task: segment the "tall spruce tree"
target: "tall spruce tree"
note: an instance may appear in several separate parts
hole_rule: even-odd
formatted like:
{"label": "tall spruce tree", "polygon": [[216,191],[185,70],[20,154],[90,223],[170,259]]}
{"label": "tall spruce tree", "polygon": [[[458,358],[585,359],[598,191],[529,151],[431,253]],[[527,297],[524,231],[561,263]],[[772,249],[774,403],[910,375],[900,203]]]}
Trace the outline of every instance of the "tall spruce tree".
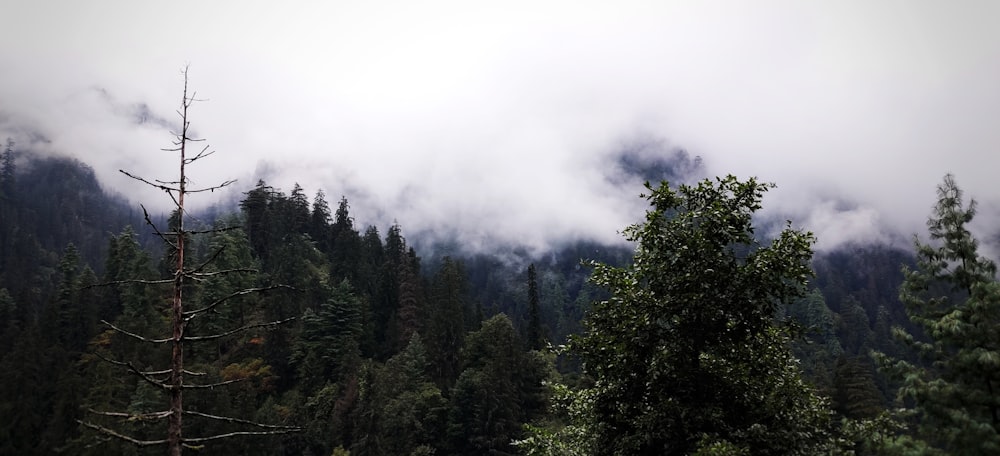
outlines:
{"label": "tall spruce tree", "polygon": [[429,357],[430,371],[432,378],[442,390],[447,390],[460,374],[460,354],[465,333],[464,317],[467,299],[467,286],[463,264],[447,256],[442,259],[442,265],[431,281],[427,315],[425,324],[427,337],[425,343]]}
{"label": "tall spruce tree", "polygon": [[912,335],[897,327],[893,333],[903,342],[916,350],[926,363],[917,365],[902,361],[894,361],[883,355],[876,355],[888,371],[895,373],[902,382],[898,395],[903,399],[911,400],[918,416],[916,429],[919,437],[951,454],[962,455],[1000,454],[1000,284],[996,280],[997,264],[978,253],[978,242],[967,228],[977,212],[975,199],[965,205],[962,192],[950,173],[937,188],[938,200],[927,223],[931,242],[925,244],[915,237],[917,269],[904,268],[905,279],[900,291],[900,299],[905,305],[910,320],[922,329],[926,338]]}
{"label": "tall spruce tree", "polygon": [[532,350],[538,350],[544,348],[546,343],[542,328],[540,311],[536,269],[533,263],[529,265],[527,272],[528,276],[528,318],[529,318],[526,337],[528,348]]}
{"label": "tall spruce tree", "polygon": [[15,143],[13,139],[8,137],[6,143],[4,151],[0,158],[0,198],[12,198],[14,193],[16,167],[15,162],[14,149]]}

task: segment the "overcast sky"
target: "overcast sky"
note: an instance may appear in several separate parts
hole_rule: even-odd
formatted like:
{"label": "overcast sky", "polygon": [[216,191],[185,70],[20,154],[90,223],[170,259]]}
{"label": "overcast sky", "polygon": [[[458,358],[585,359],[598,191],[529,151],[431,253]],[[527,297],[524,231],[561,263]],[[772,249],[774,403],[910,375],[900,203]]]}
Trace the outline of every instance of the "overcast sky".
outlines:
{"label": "overcast sky", "polygon": [[[322,187],[332,204],[347,194],[359,223],[385,226],[397,219],[406,233],[455,227],[463,243],[524,242],[535,248],[564,237],[616,240],[618,230],[642,217],[640,187],[616,185],[608,164],[624,146],[655,143],[663,153],[679,147],[703,158],[709,175],[756,176],[779,185],[765,200],[766,209],[818,233],[820,250],[853,240],[905,238],[922,228],[935,197],[934,189],[947,171],[987,209],[997,209],[1000,131],[1000,1],[713,2],[629,1],[406,1],[248,2],[24,1],[0,0],[0,132],[27,144],[34,133],[51,141],[34,148],[73,155],[90,164],[105,184],[153,206],[163,194],[138,190],[116,172],[120,167],[151,178],[171,179],[174,158],[158,150],[172,139],[157,118],[174,122],[182,85],[179,69],[189,63],[192,88],[210,101],[196,105],[190,117],[195,129],[218,152],[190,172],[197,185],[208,185],[234,177],[245,190],[260,177],[287,192],[298,181],[310,196]],[[146,124],[136,124],[137,105],[149,109]]]}

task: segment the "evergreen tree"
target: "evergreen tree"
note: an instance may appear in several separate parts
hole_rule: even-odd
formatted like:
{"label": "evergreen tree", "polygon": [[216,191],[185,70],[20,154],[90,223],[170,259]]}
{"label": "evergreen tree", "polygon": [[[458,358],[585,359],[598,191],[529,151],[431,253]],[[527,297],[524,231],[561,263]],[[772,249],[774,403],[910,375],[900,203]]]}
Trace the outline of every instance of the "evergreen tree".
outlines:
{"label": "evergreen tree", "polygon": [[536,352],[527,352],[510,319],[503,313],[484,321],[481,329],[468,334],[463,352],[464,368],[450,394],[450,407],[447,432],[451,454],[473,455],[490,454],[502,455],[516,453],[512,443],[523,436],[524,424],[536,417],[544,403],[542,382],[547,378],[549,368],[547,361]]}
{"label": "evergreen tree", "polygon": [[834,376],[834,409],[842,416],[854,419],[873,419],[885,410],[885,401],[875,383],[873,365],[869,357],[850,357],[842,355],[837,361]]}
{"label": "evergreen tree", "polygon": [[903,381],[898,396],[911,400],[918,415],[917,426],[918,436],[952,454],[963,455],[1000,454],[1000,319],[1000,284],[996,280],[997,264],[978,253],[978,243],[967,227],[976,214],[976,201],[972,200],[965,206],[962,192],[951,175],[946,175],[942,184],[938,186],[938,200],[928,223],[931,244],[925,244],[916,237],[917,269],[904,268],[905,279],[900,294],[910,319],[921,328],[928,339],[919,338],[897,328],[896,333],[902,341],[916,350],[927,363],[926,367],[879,356],[883,366]]}
{"label": "evergreen tree", "polygon": [[362,352],[364,356],[370,358],[376,356],[378,349],[378,343],[385,331],[382,306],[386,299],[382,266],[385,260],[385,254],[380,234],[375,226],[368,226],[361,241],[361,258],[358,270],[358,282],[357,286],[363,296],[367,297],[363,311],[362,319],[363,323]]}
{"label": "evergreen tree", "polygon": [[309,234],[316,244],[317,249],[330,256],[333,239],[333,235],[331,229],[331,212],[328,204],[325,198],[325,194],[321,188],[317,192],[313,200],[309,224]]}
{"label": "evergreen tree", "polygon": [[8,353],[18,332],[20,324],[17,319],[17,304],[6,288],[0,288],[0,353]]}
{"label": "evergreen tree", "polygon": [[302,318],[302,332],[293,352],[292,359],[297,366],[299,378],[305,393],[311,393],[324,382],[339,382],[357,370],[360,364],[359,340],[361,335],[361,302],[356,296],[350,284],[345,279],[331,291],[329,299],[320,306],[317,312],[307,309]]}
{"label": "evergreen tree", "polygon": [[527,338],[528,348],[532,350],[539,350],[545,347],[546,343],[542,328],[539,304],[539,296],[535,264],[531,263],[527,269],[528,279],[528,313],[529,318],[527,330]]}
{"label": "evergreen tree", "polygon": [[47,445],[43,447],[38,438],[45,430],[51,416],[55,388],[54,375],[57,375],[59,366],[54,359],[59,356],[46,341],[45,336],[37,325],[31,325],[21,331],[11,351],[0,355],[0,397],[5,398],[0,403],[0,416],[5,417],[0,422],[0,454],[20,455],[51,454],[57,449]]}
{"label": "evergreen tree", "polygon": [[592,410],[597,454],[683,454],[727,448],[749,454],[818,454],[827,450],[828,411],[822,400],[803,382],[798,364],[788,349],[789,329],[773,323],[777,306],[801,296],[809,271],[811,234],[787,228],[767,246],[755,240],[752,219],[768,186],[751,179],[743,183],[731,176],[671,190],[666,183],[650,190],[646,222],[626,228],[626,238],[637,243],[633,265],[621,269],[597,263],[591,280],[609,290],[611,298],[597,303],[588,316],[586,334],[571,343],[583,359],[585,373],[594,377]]}
{"label": "evergreen tree", "polygon": [[287,201],[288,201],[287,218],[284,219],[288,225],[288,231],[292,233],[308,233],[310,226],[310,207],[308,199],[302,187],[297,183],[295,183]]}
{"label": "evergreen tree", "polygon": [[269,251],[275,236],[274,229],[271,225],[274,216],[271,202],[275,199],[276,192],[273,187],[268,186],[263,180],[259,180],[254,189],[245,193],[246,197],[241,201],[240,206],[246,221],[244,227],[255,253],[265,264],[268,259]]}
{"label": "evergreen tree", "polygon": [[462,263],[449,257],[445,257],[440,268],[431,281],[426,327],[426,345],[429,358],[431,377],[442,390],[447,390],[458,377],[460,366],[460,355],[465,333],[464,316],[467,298],[467,287]]}
{"label": "evergreen tree", "polygon": [[826,304],[821,293],[817,290],[813,290],[788,308],[788,312],[793,320],[804,328],[804,338],[792,341],[792,353],[800,360],[804,376],[824,395],[828,396],[832,394],[834,377],[834,367],[839,356],[843,354],[843,350],[835,332],[834,314]]}
{"label": "evergreen tree", "polygon": [[14,152],[15,141],[8,137],[4,151],[0,159],[0,201],[9,198],[13,198],[16,182],[16,168]]}
{"label": "evergreen tree", "polygon": [[353,219],[349,213],[349,205],[346,199],[342,197],[338,206],[331,232],[332,240],[332,246],[329,253],[331,264],[331,276],[338,278],[346,278],[354,283],[359,280],[359,275],[363,273],[359,271],[362,254],[362,243],[361,236],[353,225]]}
{"label": "evergreen tree", "polygon": [[427,372],[428,363],[425,349],[418,334],[414,334],[404,349],[386,361],[384,366],[370,365],[371,373],[368,381],[363,383],[360,394],[363,403],[359,405],[359,413],[363,418],[357,436],[353,439],[352,454],[383,454],[387,455],[432,454],[442,438],[445,421],[446,402],[438,388],[431,382]]}
{"label": "evergreen tree", "polygon": [[854,355],[866,355],[871,349],[874,340],[869,318],[867,313],[858,300],[852,296],[847,296],[841,303],[840,321],[838,327],[838,335],[845,352]]}

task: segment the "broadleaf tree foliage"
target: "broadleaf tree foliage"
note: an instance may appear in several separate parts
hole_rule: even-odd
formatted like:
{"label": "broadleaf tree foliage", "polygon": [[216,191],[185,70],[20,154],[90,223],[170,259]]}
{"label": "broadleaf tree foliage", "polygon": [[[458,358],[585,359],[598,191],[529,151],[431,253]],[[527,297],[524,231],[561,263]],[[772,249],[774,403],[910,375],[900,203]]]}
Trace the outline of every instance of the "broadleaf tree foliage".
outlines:
{"label": "broadleaf tree foliage", "polygon": [[590,399],[589,416],[583,422],[591,434],[592,453],[601,454],[717,454],[821,454],[829,443],[829,410],[823,400],[803,381],[798,363],[790,352],[791,329],[775,321],[778,306],[802,295],[810,272],[812,234],[787,227],[766,246],[756,239],[752,215],[761,208],[762,195],[771,187],[752,178],[744,182],[730,176],[672,188],[666,182],[657,187],[647,184],[651,208],[647,210],[645,222],[625,228],[624,237],[637,244],[632,265],[620,268],[594,262],[593,282],[610,292],[610,298],[597,303],[587,317],[585,334],[571,341],[570,348],[583,359],[583,370],[595,383],[582,394]]}
{"label": "broadleaf tree foliage", "polygon": [[1000,453],[1000,284],[996,279],[997,265],[978,253],[978,242],[968,229],[976,213],[975,199],[965,205],[962,192],[951,175],[947,175],[937,189],[938,200],[927,223],[931,242],[924,243],[916,236],[917,269],[904,268],[904,281],[899,293],[910,320],[922,330],[925,337],[914,335],[900,328],[895,328],[895,335],[920,355],[925,364],[916,364],[875,353],[884,368],[903,382],[897,396],[912,405],[917,417],[917,432],[932,448],[926,451],[936,454],[935,446],[948,454],[983,455]]}
{"label": "broadleaf tree foliage", "polygon": [[[135,333],[106,321],[102,321],[113,332],[141,343],[170,347],[169,367],[165,369],[150,369],[144,367],[148,360],[118,360],[105,357],[105,361],[120,367],[141,380],[139,385],[151,393],[159,391],[167,396],[167,410],[148,410],[145,406],[158,406],[160,402],[151,397],[139,404],[131,404],[127,410],[89,410],[95,416],[122,420],[118,430],[89,420],[79,420],[81,425],[108,436],[142,447],[164,445],[169,455],[180,456],[184,447],[198,448],[209,442],[224,438],[249,435],[269,435],[299,431],[297,427],[263,424],[248,420],[184,409],[184,392],[189,390],[212,389],[245,380],[241,378],[188,384],[186,377],[206,376],[207,372],[189,371],[184,358],[193,342],[213,342],[256,328],[272,327],[291,320],[264,322],[246,322],[241,326],[229,330],[209,327],[218,331],[210,334],[189,334],[192,324],[210,318],[231,303],[244,296],[282,287],[276,286],[239,288],[219,297],[207,292],[208,300],[193,309],[185,308],[185,293],[193,291],[192,285],[208,282],[215,292],[221,287],[219,280],[225,277],[255,272],[250,268],[237,265],[220,270],[215,263],[227,260],[225,244],[217,248],[205,262],[192,266],[184,261],[191,253],[192,236],[199,234],[218,235],[238,227],[223,227],[198,230],[188,228],[185,224],[186,215],[185,200],[188,195],[218,190],[236,182],[230,180],[215,186],[190,189],[187,166],[213,154],[207,146],[196,152],[189,148],[200,140],[191,135],[188,111],[197,98],[188,92],[187,68],[183,69],[184,87],[179,113],[181,125],[172,147],[162,150],[179,154],[179,177],[173,181],[151,180],[122,171],[125,175],[167,193],[173,202],[174,212],[167,230],[161,232],[143,207],[146,221],[167,248],[172,277],[164,279],[128,278],[103,284],[110,286],[131,285],[168,286],[170,290],[170,306],[167,312],[170,334],[164,338]],[[193,437],[184,435],[184,416],[225,423],[242,425],[256,430],[239,430]],[[164,438],[135,437],[120,428],[131,422],[160,421],[167,421]]]}

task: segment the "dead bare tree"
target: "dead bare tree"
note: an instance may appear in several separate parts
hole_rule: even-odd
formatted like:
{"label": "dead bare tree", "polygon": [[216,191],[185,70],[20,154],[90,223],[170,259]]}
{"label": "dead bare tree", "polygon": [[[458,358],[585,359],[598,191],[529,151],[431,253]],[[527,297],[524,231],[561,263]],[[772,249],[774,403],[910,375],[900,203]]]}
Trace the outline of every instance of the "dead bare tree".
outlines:
{"label": "dead bare tree", "polygon": [[[220,232],[239,227],[216,228],[205,230],[190,230],[185,227],[185,200],[188,194],[213,192],[233,184],[235,180],[228,180],[218,185],[193,189],[188,187],[187,166],[214,153],[207,145],[191,155],[188,147],[204,140],[191,137],[188,112],[193,103],[203,101],[188,93],[188,67],[182,71],[184,86],[181,106],[177,113],[181,119],[180,131],[174,135],[173,147],[161,150],[179,154],[179,178],[174,181],[151,180],[120,170],[126,176],[165,192],[171,199],[176,212],[175,225],[162,232],[152,220],[145,206],[141,206],[147,223],[156,235],[163,241],[174,258],[173,277],[159,280],[127,280],[123,282],[147,285],[170,285],[172,294],[170,312],[171,334],[167,337],[149,337],[131,332],[106,321],[101,322],[118,334],[147,344],[169,345],[172,350],[168,369],[151,371],[141,369],[131,362],[111,359],[97,355],[106,361],[120,367],[169,396],[169,410],[140,413],[113,411],[89,410],[92,414],[126,420],[167,420],[166,438],[153,440],[135,438],[105,426],[84,420],[78,423],[101,433],[142,447],[166,445],[169,456],[180,456],[183,448],[199,445],[211,441],[238,436],[282,434],[301,431],[298,427],[265,424],[242,419],[184,410],[183,395],[185,390],[216,388],[240,381],[236,379],[206,384],[185,383],[185,376],[200,376],[206,373],[185,370],[184,351],[186,343],[209,341],[231,336],[255,328],[270,328],[290,321],[294,318],[263,323],[249,324],[210,335],[190,335],[186,333],[187,325],[194,319],[212,312],[228,301],[245,295],[290,287],[279,285],[241,289],[193,310],[185,310],[183,296],[186,281],[200,282],[214,275],[256,271],[246,268],[206,271],[206,267],[221,253],[221,249],[210,255],[207,261],[195,267],[188,267],[185,262],[185,245],[192,235]],[[183,416],[192,416],[246,426],[257,430],[238,431],[205,436],[189,437],[184,435]],[[122,284],[117,282],[102,285]]]}

